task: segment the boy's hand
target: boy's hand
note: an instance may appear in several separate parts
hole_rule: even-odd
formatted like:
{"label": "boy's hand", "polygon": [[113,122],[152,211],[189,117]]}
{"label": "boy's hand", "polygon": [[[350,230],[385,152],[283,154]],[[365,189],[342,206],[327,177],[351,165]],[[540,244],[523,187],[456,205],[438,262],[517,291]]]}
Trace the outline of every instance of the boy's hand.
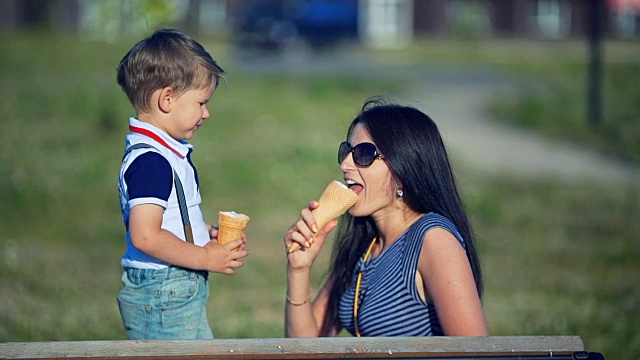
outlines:
{"label": "boy's hand", "polygon": [[236,270],[244,265],[243,258],[249,255],[249,253],[244,246],[247,240],[246,236],[244,236],[240,239],[232,241],[223,245],[218,244],[217,239],[217,229],[213,228],[211,232],[212,240],[202,248],[206,251],[207,263],[207,270],[210,272],[215,272],[230,275],[234,274]]}
{"label": "boy's hand", "polygon": [[212,240],[217,240],[218,234],[219,234],[219,230],[217,226],[211,225],[211,227],[209,231],[211,241]]}
{"label": "boy's hand", "polygon": [[[211,225],[211,227],[209,231],[210,237],[212,241],[216,240],[217,241],[219,233],[219,228],[213,225]],[[247,239],[246,234],[243,233],[242,236],[243,243],[239,246],[241,247],[236,248],[236,250],[244,250]]]}

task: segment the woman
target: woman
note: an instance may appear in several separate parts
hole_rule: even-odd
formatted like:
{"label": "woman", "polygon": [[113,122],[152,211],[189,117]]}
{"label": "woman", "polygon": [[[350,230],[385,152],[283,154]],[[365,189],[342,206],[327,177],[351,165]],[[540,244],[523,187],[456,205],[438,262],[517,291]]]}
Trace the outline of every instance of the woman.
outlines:
{"label": "woman", "polygon": [[344,327],[355,336],[487,336],[488,332],[481,303],[482,275],[471,229],[456,188],[455,181],[441,137],[435,124],[429,117],[415,108],[385,103],[377,98],[365,102],[360,114],[352,122],[348,131],[348,140],[340,145],[338,158],[345,182],[360,198],[342,219],[333,252],[331,268],[326,282],[314,300],[310,302],[310,274],[313,262],[322,248],[325,238],[339,223],[335,220],[317,230],[311,211],[319,205],[312,200],[284,236],[285,247],[297,241],[303,249],[288,254],[285,330],[288,337],[336,336]]}

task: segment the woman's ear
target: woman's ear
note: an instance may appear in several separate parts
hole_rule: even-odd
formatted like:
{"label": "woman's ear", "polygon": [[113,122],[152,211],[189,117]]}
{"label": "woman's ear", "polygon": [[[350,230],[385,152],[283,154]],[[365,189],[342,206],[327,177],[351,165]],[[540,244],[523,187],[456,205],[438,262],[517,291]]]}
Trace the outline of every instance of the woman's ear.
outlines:
{"label": "woman's ear", "polygon": [[169,113],[172,107],[175,100],[174,97],[174,93],[173,89],[169,86],[168,86],[161,89],[158,99],[158,107],[161,111],[165,113]]}

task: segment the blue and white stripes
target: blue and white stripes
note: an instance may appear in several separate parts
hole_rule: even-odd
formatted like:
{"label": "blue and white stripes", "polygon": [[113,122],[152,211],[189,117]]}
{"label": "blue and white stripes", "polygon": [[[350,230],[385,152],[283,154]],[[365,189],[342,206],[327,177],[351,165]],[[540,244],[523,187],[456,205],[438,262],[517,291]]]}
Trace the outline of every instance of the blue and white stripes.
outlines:
{"label": "blue and white stripes", "polygon": [[418,260],[426,232],[432,228],[443,228],[450,232],[464,245],[464,241],[451,221],[441,215],[430,213],[424,215],[407,229],[394,243],[375,258],[364,261],[361,257],[352,275],[351,283],[341,298],[338,313],[340,322],[351,334],[355,334],[353,319],[353,308],[355,289],[355,282],[359,269],[364,270],[361,284],[358,320],[361,336],[439,336],[444,335],[438,320],[434,306],[421,299],[416,286],[416,275]]}

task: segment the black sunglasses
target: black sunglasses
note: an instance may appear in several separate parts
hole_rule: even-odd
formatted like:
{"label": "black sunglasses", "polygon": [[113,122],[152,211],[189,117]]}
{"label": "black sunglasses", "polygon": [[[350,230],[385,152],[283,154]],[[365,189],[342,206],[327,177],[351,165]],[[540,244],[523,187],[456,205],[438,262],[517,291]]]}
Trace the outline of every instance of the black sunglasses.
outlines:
{"label": "black sunglasses", "polygon": [[366,142],[353,146],[348,142],[345,141],[340,144],[338,154],[338,163],[341,164],[344,160],[349,154],[349,153],[353,153],[353,157],[354,163],[358,166],[363,167],[367,167],[371,165],[375,160],[379,158],[383,158],[383,155],[379,153],[377,149],[374,144]]}

